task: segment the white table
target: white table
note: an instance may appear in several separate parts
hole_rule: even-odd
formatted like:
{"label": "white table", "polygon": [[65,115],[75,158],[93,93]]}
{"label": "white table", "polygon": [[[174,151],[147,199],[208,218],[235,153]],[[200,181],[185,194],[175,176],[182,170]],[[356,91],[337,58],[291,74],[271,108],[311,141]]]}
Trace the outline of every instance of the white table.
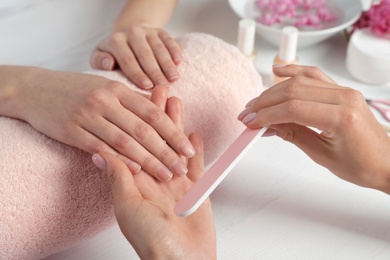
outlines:
{"label": "white table", "polygon": [[[313,162],[302,152],[292,145],[275,137],[260,139],[211,196],[217,229],[218,259],[390,259],[390,197],[380,192],[359,187],[341,180]],[[52,69],[78,71],[89,70],[89,53],[98,41],[108,33],[116,16],[126,0],[19,0],[13,9],[4,8],[0,2],[0,64],[8,64],[41,66]],[[232,12],[226,0],[182,0],[169,26],[170,32],[174,35],[195,31],[210,33],[232,43],[236,42],[238,17]],[[300,63],[318,66],[341,84],[359,89],[368,98],[390,97],[390,85],[367,86],[354,80],[347,71],[344,64],[347,43],[340,34],[319,45],[298,51]],[[49,258],[66,260],[75,259],[137,259],[137,255],[115,226],[77,247]],[[272,61],[277,50],[257,38],[258,68],[265,76],[270,73]],[[378,114],[378,120],[384,122]]]}

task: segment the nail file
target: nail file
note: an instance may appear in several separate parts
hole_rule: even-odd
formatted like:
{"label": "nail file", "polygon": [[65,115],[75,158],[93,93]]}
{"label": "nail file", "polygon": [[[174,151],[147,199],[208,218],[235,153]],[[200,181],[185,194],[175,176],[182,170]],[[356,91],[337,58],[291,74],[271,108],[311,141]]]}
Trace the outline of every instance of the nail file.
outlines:
{"label": "nail file", "polygon": [[258,138],[262,136],[268,128],[264,127],[260,129],[245,129],[240,135],[228,148],[215,162],[201,178],[197,183],[192,186],[184,197],[176,205],[174,209],[175,214],[181,217],[185,217],[193,213],[206,199],[219,184],[228,174],[242,157],[248,151]]}

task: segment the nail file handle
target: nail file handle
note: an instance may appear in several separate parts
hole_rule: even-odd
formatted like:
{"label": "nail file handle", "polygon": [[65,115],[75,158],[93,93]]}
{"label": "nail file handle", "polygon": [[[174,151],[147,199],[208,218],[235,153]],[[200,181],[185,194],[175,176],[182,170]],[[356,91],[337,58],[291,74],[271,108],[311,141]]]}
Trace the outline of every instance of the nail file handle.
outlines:
{"label": "nail file handle", "polygon": [[240,135],[228,148],[215,162],[196,184],[192,186],[184,197],[175,205],[174,212],[177,216],[185,217],[193,213],[207,198],[219,184],[228,174],[237,163],[256,141],[260,137],[264,134],[268,127],[264,127],[260,129],[245,129]]}

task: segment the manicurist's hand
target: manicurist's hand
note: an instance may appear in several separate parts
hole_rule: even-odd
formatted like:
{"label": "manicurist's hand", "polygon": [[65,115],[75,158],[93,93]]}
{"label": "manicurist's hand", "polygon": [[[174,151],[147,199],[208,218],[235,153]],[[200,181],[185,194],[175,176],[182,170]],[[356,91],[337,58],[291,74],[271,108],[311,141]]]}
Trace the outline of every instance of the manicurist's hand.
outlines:
{"label": "manicurist's hand", "polygon": [[[134,248],[141,259],[216,259],[216,237],[210,201],[204,202],[195,213],[185,218],[181,218],[175,215],[173,211],[176,204],[185,194],[190,187],[200,178],[204,171],[203,158],[203,146],[201,136],[192,133],[190,139],[196,150],[196,155],[188,160],[188,175],[179,177],[175,176],[170,182],[164,183],[159,181],[142,171],[135,175],[131,174],[126,165],[115,157],[105,153],[95,154],[92,159],[99,168],[106,170],[111,184],[115,207],[115,213],[122,232]],[[167,102],[167,112],[178,125],[182,124],[181,115],[176,112],[180,106],[178,99],[170,98]]]}
{"label": "manicurist's hand", "polygon": [[183,59],[182,51],[178,44],[164,28],[172,13],[177,0],[163,0],[159,1],[151,0],[129,0],[119,16],[111,34],[107,38],[100,41],[91,56],[90,63],[93,68],[107,70],[111,70],[117,67],[136,85],[143,89],[150,89],[157,85],[167,85],[175,81],[180,77],[177,66]]}
{"label": "manicurist's hand", "polygon": [[[361,93],[351,88],[339,86],[321,71],[317,68],[292,65],[282,67],[273,67],[274,73],[281,77],[292,77],[264,91],[260,96],[249,102],[246,109],[239,115],[239,119],[250,128],[256,128],[267,126],[276,131],[277,135],[286,140],[291,142],[299,147],[315,161],[324,166],[341,178],[358,185],[377,189],[390,194],[390,161],[387,157],[390,153],[390,139],[374,116]],[[308,127],[312,127],[320,131],[315,131]]]}
{"label": "manicurist's hand", "polygon": [[[120,83],[101,77],[87,74],[64,72],[55,72],[47,70],[27,67],[10,67],[0,67],[1,82],[0,101],[0,115],[21,119],[27,122],[37,130],[59,141],[86,151],[92,154],[98,152],[106,152],[118,155],[128,166],[132,172],[138,172],[140,168],[162,181],[167,181],[171,179],[173,174],[182,175],[186,174],[187,170],[179,155],[190,157],[195,153],[193,146],[184,134],[161,108],[150,100],[131,90]],[[167,93],[160,90],[161,95],[166,97]],[[159,98],[153,97],[158,102]]]}

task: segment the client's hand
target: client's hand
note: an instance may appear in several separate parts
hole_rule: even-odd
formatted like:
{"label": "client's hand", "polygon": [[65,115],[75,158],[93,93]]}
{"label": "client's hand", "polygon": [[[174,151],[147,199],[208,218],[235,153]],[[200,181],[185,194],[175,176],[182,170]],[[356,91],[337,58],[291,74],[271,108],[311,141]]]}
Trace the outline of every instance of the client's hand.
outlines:
{"label": "client's hand", "polygon": [[167,32],[162,29],[143,26],[131,25],[125,30],[113,32],[110,36],[99,43],[92,54],[90,61],[92,67],[98,69],[113,70],[117,65],[121,70],[134,84],[143,89],[148,89],[152,88],[156,85],[167,85],[171,82],[176,81],[179,77],[177,66],[183,59],[181,50],[179,46],[176,42]]}
{"label": "client's hand", "polygon": [[167,181],[171,179],[173,173],[180,175],[186,174],[187,169],[178,154],[190,157],[195,153],[193,146],[180,128],[176,126],[166,113],[146,98],[118,82],[112,81],[102,77],[87,74],[64,72],[56,72],[40,69],[21,67],[7,67],[2,70],[4,74],[14,79],[23,78],[18,82],[10,85],[11,89],[4,92],[11,93],[0,106],[0,110],[3,115],[24,120],[31,124],[37,130],[59,141],[86,151],[92,154],[103,151],[118,155],[129,167],[134,172],[140,171],[140,165],[146,172],[163,181]]}
{"label": "client's hand", "polygon": [[[324,166],[341,178],[361,186],[378,189],[390,194],[390,161],[387,157],[390,153],[390,139],[375,118],[361,93],[353,89],[339,86],[317,68],[291,65],[283,67],[274,67],[274,73],[280,77],[292,77],[280,83],[263,92],[259,97],[249,102],[246,109],[239,115],[239,119],[250,128],[258,128],[264,126],[268,126],[276,131],[278,136],[298,146],[315,161]],[[308,127],[313,127],[320,130],[319,133]]]}
{"label": "client's hand", "polygon": [[[202,139],[199,135],[193,134],[189,137],[196,150],[196,155],[188,160],[188,175],[180,177],[174,176],[170,182],[164,184],[142,171],[136,175],[132,175],[124,164],[114,156],[104,153],[93,155],[93,161],[98,167],[107,171],[115,203],[115,213],[122,232],[142,259],[216,259],[216,238],[210,201],[208,200],[191,216],[184,218],[177,217],[173,211],[175,205],[184,195],[194,182],[198,180],[204,172]],[[179,107],[177,98],[169,98],[167,105],[167,113],[177,118],[171,118],[178,124],[182,124],[175,107]]]}

